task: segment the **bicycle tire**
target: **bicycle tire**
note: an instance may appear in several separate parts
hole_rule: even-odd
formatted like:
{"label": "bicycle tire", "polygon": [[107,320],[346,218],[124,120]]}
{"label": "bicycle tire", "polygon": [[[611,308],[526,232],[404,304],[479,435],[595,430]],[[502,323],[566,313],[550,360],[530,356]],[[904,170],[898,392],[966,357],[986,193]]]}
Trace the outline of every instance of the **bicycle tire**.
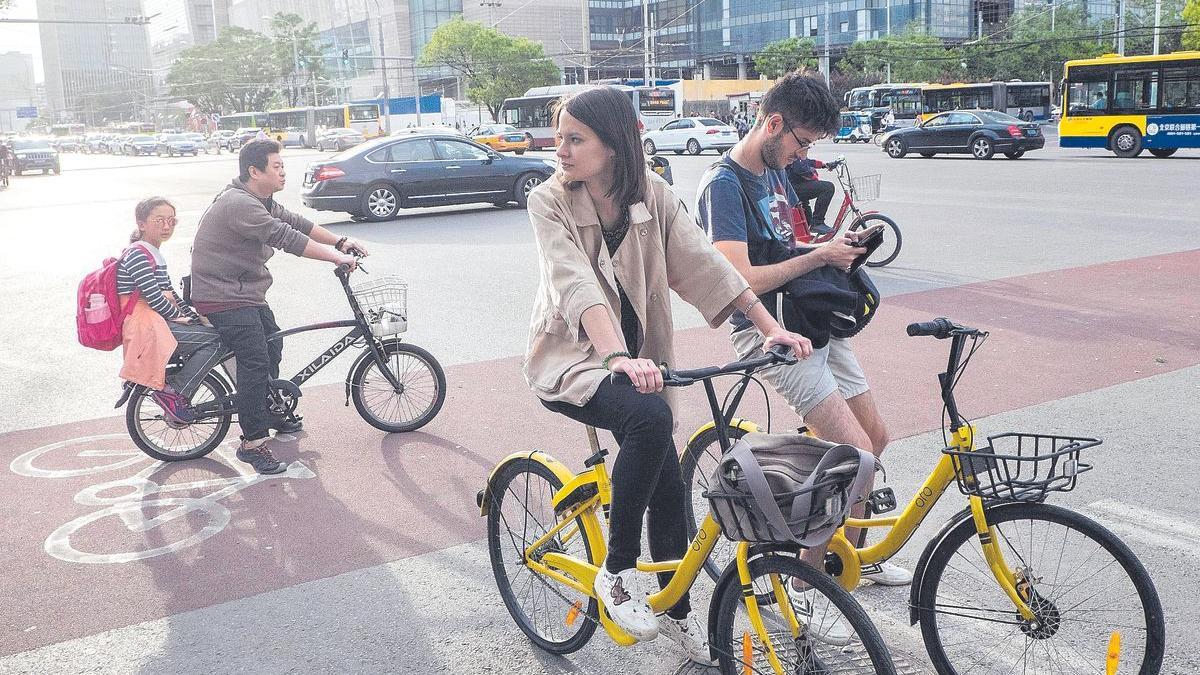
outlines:
{"label": "bicycle tire", "polygon": [[[958,674],[954,661],[965,668],[964,657],[948,655],[938,626],[944,623],[947,636],[953,636],[953,647],[978,650],[976,665],[983,661],[1005,671],[1014,665],[1004,663],[1002,649],[1013,649],[1021,654],[1019,663],[1027,664],[1031,651],[1035,659],[1055,653],[1062,643],[1050,644],[1052,638],[1072,634],[1085,623],[1076,618],[1082,607],[1102,592],[1105,578],[1097,578],[1110,564],[1091,574],[1063,592],[1052,593],[1067,584],[1083,565],[1104,550],[1119,567],[1122,582],[1127,578],[1141,604],[1146,633],[1142,641],[1135,640],[1136,630],[1122,631],[1121,671],[1146,675],[1158,674],[1163,660],[1165,628],[1160,600],[1147,571],[1130,549],[1106,528],[1077,512],[1051,505],[1027,503],[1010,503],[988,509],[987,516],[1010,564],[1023,561],[1035,583],[1033,591],[1041,606],[1042,622],[1039,626],[1006,628],[987,634],[979,634],[986,624],[998,626],[1000,617],[1016,622],[1015,608],[1010,613],[987,609],[988,618],[967,616],[962,597],[981,597],[970,592],[971,575],[979,575],[979,589],[993,593],[981,602],[981,607],[1013,608],[984,563],[982,569],[962,570],[950,563],[962,559],[964,568],[984,559],[978,547],[964,550],[964,545],[977,540],[973,519],[966,518],[945,535],[931,554],[918,591],[918,609],[923,640],[932,663],[940,675]],[[1108,637],[1101,623],[1099,633],[1091,637],[1084,649],[1068,649],[1072,671],[1105,672]],[[1065,527],[1062,543],[1041,544],[1021,555],[1027,529],[1029,544],[1033,546],[1037,522]],[[954,591],[954,607],[938,612],[938,590],[943,581]],[[1101,599],[1097,604],[1107,623],[1119,604]],[[1070,571],[1064,578],[1044,568],[1043,563],[1065,564]],[[1127,670],[1127,657],[1141,647],[1141,667]],[[1085,585],[1086,598],[1069,597],[1071,616],[1063,609],[1071,591]],[[1094,549],[1076,537],[1068,544],[1066,535],[1073,532],[1097,545]],[[953,618],[978,619],[973,623],[952,623]],[[1132,613],[1117,623],[1130,624],[1135,620]],[[1064,556],[1079,557],[1083,562],[1063,562]],[[1003,631],[1010,634],[1003,639],[990,639]],[[1096,659],[1092,664],[1081,663],[1090,655]]]}
{"label": "bicycle tire", "polygon": [[[422,348],[395,340],[384,342],[382,349],[390,361],[389,366],[401,383],[403,391],[397,393],[383,376],[373,355],[361,360],[351,376],[351,397],[360,416],[375,428],[391,433],[413,431],[427,424],[437,415],[444,403],[446,394],[446,378],[441,365],[430,353]],[[402,402],[396,404],[396,408],[403,416],[399,419],[386,419],[371,405],[379,400],[390,410],[388,400],[407,395],[411,387],[425,383],[426,378],[434,391],[420,394],[418,402],[421,406],[406,409]],[[398,355],[403,355],[416,364],[415,368],[408,367]],[[382,393],[377,396],[372,396],[372,390]],[[373,382],[382,383],[372,387]]]}
{"label": "bicycle tire", "polygon": [[[853,232],[868,227],[874,221],[884,224],[884,241],[871,255],[865,263],[867,267],[876,268],[886,266],[897,258],[901,250],[903,241],[900,229],[893,219],[882,214],[874,213],[865,215],[853,222],[848,229]],[[892,236],[889,241],[888,235],[889,230]],[[894,246],[888,243],[894,241]]]}
{"label": "bicycle tire", "polygon": [[[199,458],[208,454],[223,441],[231,425],[232,414],[226,414],[203,420],[177,428],[170,426],[163,418],[161,408],[150,398],[151,390],[141,387],[131,395],[126,405],[126,423],[127,431],[137,447],[149,456],[162,461],[182,461]],[[212,371],[205,376],[192,399],[193,405],[224,398],[230,393],[223,381]],[[194,440],[181,446],[176,443],[161,443],[153,440],[160,435],[178,441],[188,438]],[[206,437],[197,436],[197,429],[213,429]],[[142,412],[143,408],[158,411],[158,416],[151,416]],[[162,426],[162,432],[150,432],[147,427],[153,429]]]}
{"label": "bicycle tire", "polygon": [[[721,457],[718,434],[715,427],[703,432],[691,440],[685,448],[680,459],[681,476],[684,483],[686,520],[689,541],[694,538],[701,523],[710,511],[707,501],[702,492],[707,489],[711,475]],[[717,580],[725,567],[734,560],[736,544],[723,536],[715,545],[712,552],[704,563],[704,570],[713,581]],[[725,428],[731,442],[738,440],[748,432],[743,429],[730,425]]]}
{"label": "bicycle tire", "polygon": [[[771,643],[774,650],[787,658],[786,673],[869,673],[875,675],[893,675],[896,670],[885,642],[868,615],[854,598],[831,577],[790,555],[768,554],[749,561],[752,589],[765,616],[764,624],[781,628],[787,625],[782,617],[774,618],[769,615],[776,597],[769,584],[757,585],[760,577],[785,585],[790,584],[790,578],[796,578],[825,599],[818,622],[822,622],[830,604],[852,632],[846,645],[828,645],[803,630],[798,638],[785,633],[779,644]],[[768,673],[775,672],[769,662],[753,659],[749,669],[743,664],[745,635],[750,634],[753,641],[757,636],[749,630],[749,620],[742,621],[743,627],[735,630],[734,624],[743,605],[743,589],[740,583],[728,583],[719,599],[714,598],[717,615],[714,651],[723,675],[733,675],[745,672]],[[789,605],[798,617],[803,616],[802,603],[788,593]],[[813,595],[813,606],[821,602]],[[764,645],[750,651],[764,651]]]}
{"label": "bicycle tire", "polygon": [[874,145],[878,147],[882,147],[882,141],[886,133],[882,132],[874,134],[871,140]]}
{"label": "bicycle tire", "polygon": [[[571,653],[583,647],[593,635],[597,626],[599,608],[596,600],[573,589],[539,577],[524,564],[523,550],[550,529],[542,522],[553,522],[555,517],[550,500],[563,484],[548,467],[532,459],[522,458],[508,464],[490,480],[490,500],[487,518],[488,551],[494,576],[504,604],[522,632],[536,645],[547,652],[561,655]],[[542,629],[514,593],[514,581],[523,571],[530,576],[529,587],[533,592],[530,598],[535,605],[540,598],[546,602],[548,613],[554,613],[562,622],[546,621],[545,629],[551,629],[558,625],[572,628],[571,614],[574,607],[574,630],[561,637]],[[529,517],[523,519],[521,532],[514,532],[504,511],[506,500],[517,500],[521,494],[529,497],[531,476],[546,484],[546,489],[536,488],[539,504],[534,506],[538,511],[531,520],[538,526],[532,533],[528,532]],[[597,564],[594,547],[580,518],[576,519],[577,535],[574,539],[582,543],[582,551],[576,555]],[[511,577],[505,563],[512,564],[514,559],[518,567]],[[502,551],[506,539],[513,543],[513,551]],[[529,504],[521,506],[525,516],[529,516]],[[556,542],[561,550],[565,547],[560,542]],[[539,521],[537,515],[549,520]],[[502,525],[508,532],[501,532]]]}

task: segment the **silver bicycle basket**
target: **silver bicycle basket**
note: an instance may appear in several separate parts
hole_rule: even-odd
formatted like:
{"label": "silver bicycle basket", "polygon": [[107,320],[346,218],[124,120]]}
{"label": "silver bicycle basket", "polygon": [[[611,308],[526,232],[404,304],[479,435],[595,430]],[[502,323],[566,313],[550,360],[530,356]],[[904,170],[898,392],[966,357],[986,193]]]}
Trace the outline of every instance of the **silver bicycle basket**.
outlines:
{"label": "silver bicycle basket", "polygon": [[879,195],[881,176],[880,174],[871,174],[851,178],[850,185],[853,198],[856,202],[863,202],[877,199]]}
{"label": "silver bicycle basket", "polygon": [[371,327],[372,333],[377,336],[385,336],[405,332],[407,328],[407,285],[396,276],[384,276],[352,286],[352,293]]}

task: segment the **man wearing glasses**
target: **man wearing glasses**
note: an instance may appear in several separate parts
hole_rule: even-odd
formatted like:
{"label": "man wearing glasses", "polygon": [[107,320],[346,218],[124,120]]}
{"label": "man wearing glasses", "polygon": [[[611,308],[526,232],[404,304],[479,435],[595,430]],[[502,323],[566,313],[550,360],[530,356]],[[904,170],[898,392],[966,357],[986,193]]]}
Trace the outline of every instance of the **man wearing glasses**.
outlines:
{"label": "man wearing glasses", "polygon": [[[824,265],[847,270],[862,249],[855,246],[856,235],[840,236],[819,247],[797,246],[793,233],[793,209],[800,203],[787,178],[786,167],[806,157],[810,146],[839,128],[839,106],[821,79],[795,72],[782,77],[763,95],[755,122],[749,133],[701,178],[695,212],[700,225],[707,230],[716,248],[736,267],[774,316],[777,312],[775,290]],[[834,338],[808,358],[790,366],[778,366],[760,371],[796,411],[814,434],[830,442],[845,443],[880,454],[890,440],[863,373],[848,340]],[[731,316],[733,345],[742,358],[761,348],[764,338],[740,311]],[[864,577],[889,586],[911,583],[911,573],[887,563],[882,568],[864,570]],[[844,628],[822,626],[830,642],[837,643]],[[809,550],[803,557],[819,567],[824,551]]]}

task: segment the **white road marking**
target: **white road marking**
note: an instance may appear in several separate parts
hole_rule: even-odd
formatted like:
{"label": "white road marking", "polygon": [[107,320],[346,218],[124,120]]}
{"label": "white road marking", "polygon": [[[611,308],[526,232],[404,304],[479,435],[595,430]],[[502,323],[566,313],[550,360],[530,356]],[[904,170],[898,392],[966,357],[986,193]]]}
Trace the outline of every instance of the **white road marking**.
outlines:
{"label": "white road marking", "polygon": [[1195,557],[1200,559],[1200,526],[1181,521],[1177,514],[1127,504],[1115,499],[1105,499],[1088,504],[1086,509],[1103,520],[1103,524],[1122,536],[1139,540],[1152,545],[1159,546]]}

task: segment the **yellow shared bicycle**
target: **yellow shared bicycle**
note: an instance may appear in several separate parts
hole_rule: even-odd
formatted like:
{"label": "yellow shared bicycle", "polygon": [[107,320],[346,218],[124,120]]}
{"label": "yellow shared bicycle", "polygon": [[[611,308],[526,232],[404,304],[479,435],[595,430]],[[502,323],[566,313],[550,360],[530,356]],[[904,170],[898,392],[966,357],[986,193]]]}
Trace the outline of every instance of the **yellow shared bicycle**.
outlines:
{"label": "yellow shared bicycle", "polygon": [[[586,470],[577,475],[543,451],[511,454],[496,467],[477,499],[487,524],[490,559],[499,591],[514,621],[536,646],[556,654],[572,653],[585,645],[600,625],[617,644],[631,646],[636,640],[612,622],[593,594],[593,581],[606,555],[605,532],[612,488],[594,428],[587,427],[592,454],[584,463]],[[793,544],[753,544],[743,541],[734,546],[731,565],[715,588],[709,609],[708,626],[710,651],[724,673],[880,673],[886,675],[895,672],[885,643],[861,607],[836,580],[797,559],[799,547]],[[693,585],[716,542],[723,536],[721,527],[711,513],[704,517],[682,560],[637,562],[639,571],[673,575],[665,588],[648,596],[650,608],[660,614],[676,604]],[[772,352],[723,366],[684,371],[664,368],[664,384],[669,387],[703,383],[715,421],[721,418],[712,378],[733,373],[750,374],[762,367],[795,361],[794,357]],[[812,494],[832,495],[844,505],[852,480],[842,466],[812,474]],[[813,499],[813,520],[835,512],[828,501]],[[827,627],[836,623],[850,628],[832,639]]]}
{"label": "yellow shared bicycle", "polygon": [[[876,544],[854,546],[839,532],[829,541],[825,570],[849,590],[857,587],[863,567],[880,564],[899,552],[944,493],[955,483],[968,503],[929,541],[916,566],[910,594],[910,622],[918,623],[928,655],[939,674],[974,673],[1128,673],[1151,675],[1160,672],[1164,651],[1164,619],[1157,592],[1145,568],[1127,546],[1106,528],[1077,512],[1043,503],[1049,493],[1073,490],[1079,475],[1093,468],[1081,460],[1081,450],[1101,444],[1097,439],[1008,432],[988,437],[986,445],[976,447],[975,428],[960,415],[954,396],[955,385],[987,333],[940,319],[908,325],[908,335],[951,339],[947,370],[938,376],[949,432],[934,469],[898,516],[847,520],[844,527],[885,529],[886,533]],[[709,467],[716,466],[727,440],[760,430],[754,423],[734,416],[746,384],[745,380],[731,391],[732,403],[692,437],[680,461],[692,515],[709,486]],[[868,500],[869,516],[887,513],[897,506],[890,487],[874,491]],[[729,547],[718,547],[709,560],[709,574],[716,574],[735,557]]]}

